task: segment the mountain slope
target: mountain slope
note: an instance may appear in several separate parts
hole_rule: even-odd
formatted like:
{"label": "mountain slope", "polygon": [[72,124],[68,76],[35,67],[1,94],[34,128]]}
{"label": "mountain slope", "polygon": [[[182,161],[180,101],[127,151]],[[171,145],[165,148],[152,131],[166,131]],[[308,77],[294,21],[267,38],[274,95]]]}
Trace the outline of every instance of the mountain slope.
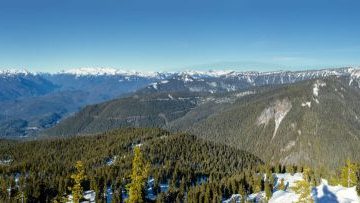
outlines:
{"label": "mountain slope", "polygon": [[[129,181],[133,156],[133,150],[135,146],[140,146],[146,161],[150,163],[149,177],[153,181],[164,184],[171,187],[176,182],[180,183],[180,179],[186,179],[186,191],[201,181],[205,181],[209,178],[228,176],[250,168],[254,169],[263,163],[259,158],[247,152],[219,144],[209,142],[187,134],[172,134],[159,129],[141,129],[128,128],[113,131],[93,136],[80,136],[61,138],[42,139],[27,142],[8,140],[0,140],[0,173],[9,181],[15,173],[17,178],[27,174],[24,186],[27,192],[27,201],[36,202],[45,202],[55,198],[60,199],[65,194],[70,194],[67,188],[73,186],[69,178],[74,172],[74,164],[81,159],[86,170],[86,176],[83,187],[84,191],[90,189],[95,190],[98,197],[97,201],[100,201],[105,190],[113,192],[120,187],[125,188]],[[35,190],[39,185],[41,185],[41,189]],[[16,194],[14,188],[11,194]],[[7,187],[0,192],[6,191]]]}
{"label": "mountain slope", "polygon": [[[191,125],[179,128],[204,138],[249,151],[265,160],[287,164],[297,164],[317,166],[335,167],[345,159],[349,158],[360,161],[360,156],[357,152],[360,147],[360,95],[359,90],[348,85],[348,80],[343,78],[329,78],[322,80],[313,80],[302,82],[273,89],[267,92],[240,99],[227,108]],[[176,121],[172,125],[176,128]]]}
{"label": "mountain slope", "polygon": [[0,69],[0,102],[6,101],[10,101],[21,98],[44,95],[52,91],[58,87],[46,79],[45,79],[40,76],[32,74],[26,71],[5,70],[1,71]]}
{"label": "mountain slope", "polygon": [[[325,78],[331,76],[346,76],[350,85],[360,87],[359,83],[360,73],[359,69],[349,68],[297,71],[257,72],[211,71],[204,72],[198,71],[188,71],[173,73],[145,73],[121,71],[116,69],[90,68],[82,68],[53,74],[45,73],[31,73],[24,71],[0,71],[0,77],[1,88],[0,93],[0,129],[7,129],[0,132],[0,136],[16,136],[33,135],[57,123],[87,105],[106,101],[135,93],[139,95],[166,94],[178,92],[185,92],[189,94],[229,94],[257,87],[282,85],[315,78]],[[108,128],[104,123],[100,129],[109,129],[120,126],[117,121],[111,121],[113,127]],[[216,104],[213,108],[214,112],[220,105]],[[148,126],[163,126],[157,124]]]}
{"label": "mountain slope", "polygon": [[180,93],[168,94],[138,95],[136,94],[130,97],[122,98],[99,104],[87,106],[75,115],[65,120],[58,125],[44,132],[47,135],[69,135],[95,133],[102,132],[121,127],[161,127],[165,125],[169,122],[184,115],[193,108],[195,107],[199,99],[198,94]]}

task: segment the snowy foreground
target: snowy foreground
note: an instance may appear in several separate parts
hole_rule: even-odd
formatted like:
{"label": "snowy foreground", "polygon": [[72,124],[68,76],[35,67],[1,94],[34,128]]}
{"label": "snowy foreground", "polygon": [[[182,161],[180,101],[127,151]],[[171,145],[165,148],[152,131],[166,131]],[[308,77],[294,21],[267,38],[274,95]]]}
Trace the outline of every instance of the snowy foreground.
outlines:
{"label": "snowy foreground", "polygon": [[[320,185],[312,189],[312,196],[315,202],[320,203],[356,203],[360,202],[360,198],[358,197],[356,192],[355,187],[347,188],[339,185],[337,186],[329,186],[327,180],[323,179]],[[295,184],[296,180],[302,180],[302,173],[296,173],[293,175],[286,173],[284,174],[274,174],[276,183],[272,198],[269,201],[269,203],[287,203],[296,202],[298,199],[298,195],[294,193],[291,189]],[[247,201],[257,202],[261,202],[266,197],[264,192],[259,193],[252,194],[247,197]],[[241,202],[241,195],[235,193],[232,197],[224,201],[224,203],[236,202]],[[286,187],[285,191],[280,190],[276,190],[277,185],[279,184],[281,179],[285,179],[284,180]]]}

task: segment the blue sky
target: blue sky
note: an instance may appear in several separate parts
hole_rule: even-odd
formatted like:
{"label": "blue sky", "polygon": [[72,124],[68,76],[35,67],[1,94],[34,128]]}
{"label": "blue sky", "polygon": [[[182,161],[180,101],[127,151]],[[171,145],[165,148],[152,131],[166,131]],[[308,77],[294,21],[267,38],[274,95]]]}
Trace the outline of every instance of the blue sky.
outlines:
{"label": "blue sky", "polygon": [[240,0],[234,1],[222,0],[72,0],[0,0],[0,68],[25,68],[35,71],[55,71],[63,69],[81,67],[111,67],[140,70],[177,70],[193,68],[222,68],[229,64],[236,64],[236,68],[243,70],[299,69],[360,64],[360,2],[355,0],[288,0],[284,1],[272,0]]}

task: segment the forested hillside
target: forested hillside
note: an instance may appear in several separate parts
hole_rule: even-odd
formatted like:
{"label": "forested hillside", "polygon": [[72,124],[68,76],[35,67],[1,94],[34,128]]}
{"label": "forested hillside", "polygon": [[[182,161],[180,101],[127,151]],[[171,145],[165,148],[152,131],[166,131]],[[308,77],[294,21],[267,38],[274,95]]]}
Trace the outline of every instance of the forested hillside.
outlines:
{"label": "forested hillside", "polygon": [[87,107],[74,116],[69,118],[55,127],[45,132],[44,135],[55,135],[59,136],[77,134],[88,134],[101,132],[121,127],[160,127],[175,132],[187,132],[211,141],[228,145],[240,149],[244,149],[259,156],[264,160],[275,163],[308,165],[318,167],[337,168],[345,158],[360,160],[359,156],[355,152],[360,146],[360,90],[355,82],[349,83],[349,78],[343,77],[329,77],[329,78],[304,81],[292,84],[270,87],[256,87],[243,91],[237,91],[225,93],[206,93],[180,92],[143,94],[138,93],[131,96]]}
{"label": "forested hillside", "polygon": [[89,134],[101,132],[122,127],[162,127],[173,120],[183,116],[198,104],[201,93],[178,92],[176,93],[163,93],[147,95],[139,95],[135,94],[126,98],[122,98],[99,104],[88,106],[72,117],[65,120],[55,127],[44,132],[45,135],[66,136],[77,134]]}
{"label": "forested hillside", "polygon": [[[149,176],[154,178],[156,183],[170,184],[167,197],[174,200],[180,194],[183,198],[184,193],[179,194],[179,185],[182,179],[186,190],[191,190],[192,186],[202,179],[219,179],[242,171],[248,168],[255,170],[262,162],[259,158],[241,150],[205,141],[194,136],[183,134],[172,134],[159,129],[137,129],[131,128],[112,131],[98,135],[88,136],[80,136],[64,138],[54,138],[28,142],[1,140],[0,145],[0,184],[2,188],[0,194],[1,198],[15,200],[21,194],[25,194],[28,201],[33,202],[41,201],[60,200],[66,194],[71,194],[69,189],[74,183],[71,178],[71,174],[74,173],[74,166],[77,161],[82,161],[87,175],[82,184],[85,190],[91,189],[96,191],[97,199],[105,198],[101,195],[108,188],[121,192],[129,182],[129,175],[131,171],[132,150],[137,146],[141,148],[146,160],[151,164]],[[10,187],[10,194],[6,191]]]}
{"label": "forested hillside", "polygon": [[276,88],[261,94],[257,94],[237,100],[233,105],[202,120],[184,125],[180,121],[178,128],[175,120],[172,124],[174,128],[190,132],[203,138],[249,151],[270,162],[280,162],[284,164],[304,164],[313,166],[334,168],[339,166],[344,159],[360,160],[360,156],[357,152],[360,147],[360,98],[359,89],[350,86],[340,78],[330,78],[323,80],[312,80]]}

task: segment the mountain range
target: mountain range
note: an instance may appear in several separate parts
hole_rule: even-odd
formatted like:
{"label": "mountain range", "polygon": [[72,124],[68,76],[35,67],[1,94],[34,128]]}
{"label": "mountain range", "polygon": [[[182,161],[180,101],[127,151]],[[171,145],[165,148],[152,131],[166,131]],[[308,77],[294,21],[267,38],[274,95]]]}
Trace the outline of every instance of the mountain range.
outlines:
{"label": "mountain range", "polygon": [[[40,134],[43,130],[54,126],[61,121],[70,116],[82,109],[87,110],[93,108],[92,106],[86,107],[88,105],[104,102],[108,103],[117,102],[112,100],[120,97],[137,96],[141,98],[157,94],[169,99],[169,93],[184,94],[191,94],[193,104],[200,102],[197,95],[215,95],[241,91],[264,86],[270,87],[318,78],[326,78],[330,76],[341,76],[349,78],[349,84],[358,85],[356,82],[360,76],[358,68],[347,68],[301,71],[251,72],[223,71],[190,71],[167,73],[145,73],[105,68],[82,68],[54,73],[33,73],[26,71],[5,70],[0,72],[0,82],[2,86],[0,94],[1,111],[0,122],[1,136],[26,136]],[[112,128],[109,124],[104,124],[104,129]],[[114,127],[118,126],[117,122],[113,122]],[[102,107],[106,104],[98,104]],[[154,126],[162,126],[159,123]]]}

